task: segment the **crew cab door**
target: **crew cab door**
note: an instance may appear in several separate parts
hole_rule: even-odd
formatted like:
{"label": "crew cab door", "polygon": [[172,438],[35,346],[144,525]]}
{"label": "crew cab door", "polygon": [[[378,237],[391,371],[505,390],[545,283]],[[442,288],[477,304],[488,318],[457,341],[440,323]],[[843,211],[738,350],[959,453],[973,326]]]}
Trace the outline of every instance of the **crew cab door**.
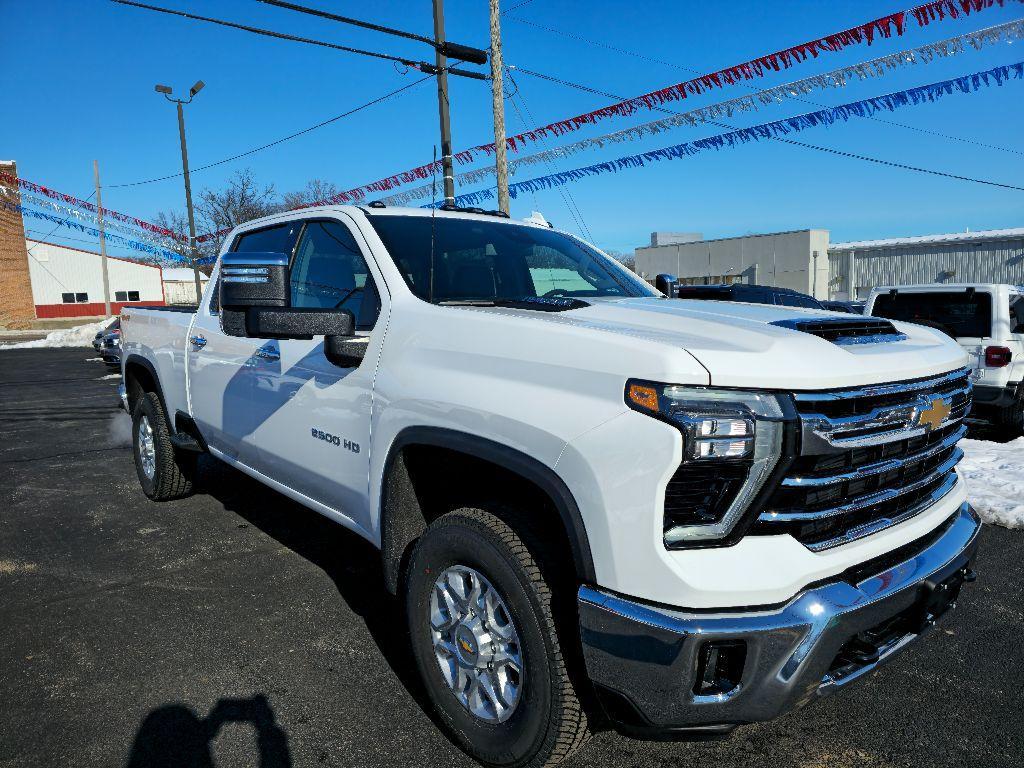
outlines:
{"label": "crew cab door", "polygon": [[[254,434],[257,414],[252,402],[254,373],[266,353],[267,341],[226,335],[221,329],[219,305],[219,267],[198,310],[187,341],[188,380],[190,413],[210,447],[222,453],[227,458],[251,466],[257,459]],[[298,235],[299,225],[293,222],[242,233],[237,236],[230,250],[251,252],[268,251],[290,253]]]}
{"label": "crew cab door", "polygon": [[383,331],[380,275],[371,270],[361,234],[341,219],[308,219],[303,225],[290,268],[291,306],[351,310],[356,318],[356,335],[368,338],[368,354],[348,365],[338,365],[325,358],[323,336],[307,340],[290,339],[266,342],[270,354],[253,367],[253,397],[260,415],[254,431],[258,454],[258,469],[271,478],[349,518],[358,525],[369,528],[369,465],[372,388],[376,357]]}

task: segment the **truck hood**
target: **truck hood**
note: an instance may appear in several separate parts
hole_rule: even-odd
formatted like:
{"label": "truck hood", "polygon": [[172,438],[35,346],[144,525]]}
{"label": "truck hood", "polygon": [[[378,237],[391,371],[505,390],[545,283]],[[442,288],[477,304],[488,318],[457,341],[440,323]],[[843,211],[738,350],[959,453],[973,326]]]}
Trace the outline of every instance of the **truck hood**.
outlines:
{"label": "truck hood", "polygon": [[772,324],[780,321],[827,319],[858,321],[864,316],[736,302],[674,300],[657,298],[589,299],[591,306],[570,312],[542,313],[553,321],[604,332],[624,334],[686,350],[708,370],[711,385],[804,390],[857,386],[917,378],[942,373],[968,364],[967,356],[955,341],[935,330],[914,324],[893,323],[907,338],[895,341],[842,345],[800,330]]}

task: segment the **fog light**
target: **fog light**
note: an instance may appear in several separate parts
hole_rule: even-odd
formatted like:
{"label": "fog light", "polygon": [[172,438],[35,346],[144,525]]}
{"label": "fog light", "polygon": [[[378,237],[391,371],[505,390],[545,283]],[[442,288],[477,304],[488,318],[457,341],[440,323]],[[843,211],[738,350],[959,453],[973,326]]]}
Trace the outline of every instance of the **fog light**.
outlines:
{"label": "fog light", "polygon": [[697,696],[719,696],[724,698],[739,688],[746,657],[746,643],[742,641],[710,641],[703,644],[698,655],[698,661],[694,692]]}

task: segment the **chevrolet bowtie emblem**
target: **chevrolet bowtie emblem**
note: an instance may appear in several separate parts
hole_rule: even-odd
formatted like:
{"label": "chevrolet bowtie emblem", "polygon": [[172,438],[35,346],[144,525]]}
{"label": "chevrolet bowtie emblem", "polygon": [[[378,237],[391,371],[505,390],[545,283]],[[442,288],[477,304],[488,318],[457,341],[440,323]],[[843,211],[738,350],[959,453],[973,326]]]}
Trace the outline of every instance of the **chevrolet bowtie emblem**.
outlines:
{"label": "chevrolet bowtie emblem", "polygon": [[941,399],[935,399],[927,406],[920,408],[917,418],[917,425],[923,427],[928,431],[938,428],[942,423],[950,414],[950,406]]}

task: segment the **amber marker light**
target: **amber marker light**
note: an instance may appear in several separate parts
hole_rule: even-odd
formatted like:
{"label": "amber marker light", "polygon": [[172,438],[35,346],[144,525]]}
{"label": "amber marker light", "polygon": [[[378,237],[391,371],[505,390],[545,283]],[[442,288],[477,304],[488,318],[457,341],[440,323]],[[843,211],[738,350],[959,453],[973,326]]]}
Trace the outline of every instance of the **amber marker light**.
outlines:
{"label": "amber marker light", "polygon": [[658,393],[656,388],[651,386],[635,383],[629,383],[627,390],[627,398],[633,404],[643,409],[655,412],[659,411]]}

